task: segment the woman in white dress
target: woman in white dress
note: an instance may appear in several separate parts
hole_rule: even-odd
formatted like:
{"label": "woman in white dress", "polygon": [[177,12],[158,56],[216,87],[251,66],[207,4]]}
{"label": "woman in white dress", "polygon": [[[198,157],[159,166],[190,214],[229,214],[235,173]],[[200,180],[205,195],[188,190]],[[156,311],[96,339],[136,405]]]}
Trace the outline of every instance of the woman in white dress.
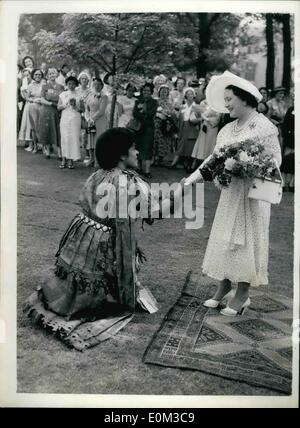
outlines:
{"label": "woman in white dress", "polygon": [[[232,289],[232,283],[237,283],[237,289],[227,296],[227,307],[220,312],[224,315],[234,316],[241,312],[250,305],[249,292],[249,287],[256,287],[268,283],[268,261],[269,239],[270,207],[269,203],[248,198],[248,192],[252,181],[233,177],[229,187],[222,190],[203,262],[203,272],[209,276],[221,281],[217,290],[212,299],[207,300],[204,305],[208,307],[217,307],[223,299]],[[265,152],[272,155],[280,166],[281,160],[281,152],[278,137],[278,129],[265,116],[256,111],[257,102],[261,100],[261,95],[255,86],[249,82],[226,71],[222,76],[213,77],[206,91],[208,103],[214,110],[222,113],[229,112],[236,120],[224,126],[218,134],[215,150],[220,148],[247,140],[251,140],[264,146]]]}
{"label": "woman in white dress", "polygon": [[135,94],[136,90],[135,86],[130,83],[128,83],[126,87],[126,95],[122,96],[120,96],[118,100],[119,114],[118,127],[126,127],[129,122],[133,117],[133,110],[135,103],[136,99],[134,96],[134,92]]}
{"label": "woman in white dress", "polygon": [[82,100],[76,91],[79,82],[75,77],[71,76],[66,79],[66,83],[68,90],[60,94],[57,108],[62,111],[60,124],[61,140],[62,162],[59,168],[65,168],[67,165],[69,169],[73,169],[74,167],[73,161],[81,159],[80,144],[81,114],[84,110],[84,105]]}

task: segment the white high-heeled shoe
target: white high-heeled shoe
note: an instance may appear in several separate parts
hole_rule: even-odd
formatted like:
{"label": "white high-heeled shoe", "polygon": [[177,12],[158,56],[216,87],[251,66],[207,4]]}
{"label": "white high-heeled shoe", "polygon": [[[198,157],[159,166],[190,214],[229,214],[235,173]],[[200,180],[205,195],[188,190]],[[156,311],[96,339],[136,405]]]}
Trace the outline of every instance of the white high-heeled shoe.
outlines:
{"label": "white high-heeled shoe", "polygon": [[203,304],[205,307],[212,308],[217,308],[222,301],[225,300],[226,302],[234,296],[234,294],[235,290],[232,289],[220,300],[219,301],[214,299],[210,299],[206,300]]}
{"label": "white high-heeled shoe", "polygon": [[233,316],[242,315],[247,307],[249,307],[251,302],[249,296],[247,299],[239,310],[237,311],[231,308],[227,305],[225,308],[220,311],[220,314],[227,316]]}

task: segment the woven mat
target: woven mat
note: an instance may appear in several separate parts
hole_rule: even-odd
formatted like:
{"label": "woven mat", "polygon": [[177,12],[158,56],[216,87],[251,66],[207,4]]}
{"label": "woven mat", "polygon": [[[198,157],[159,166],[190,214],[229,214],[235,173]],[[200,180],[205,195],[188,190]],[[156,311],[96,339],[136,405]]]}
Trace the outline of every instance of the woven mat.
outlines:
{"label": "woven mat", "polygon": [[292,347],[291,340],[293,316],[291,299],[274,294],[262,289],[250,289],[251,306],[242,316],[228,317],[219,314],[219,309],[208,309],[203,306],[203,302],[213,295],[216,284],[206,276],[194,276],[189,273],[186,283],[178,300],[168,313],[159,329],[155,334],[143,357],[143,362],[164,366],[197,370],[237,381],[243,382],[288,394],[291,394],[292,364]]}

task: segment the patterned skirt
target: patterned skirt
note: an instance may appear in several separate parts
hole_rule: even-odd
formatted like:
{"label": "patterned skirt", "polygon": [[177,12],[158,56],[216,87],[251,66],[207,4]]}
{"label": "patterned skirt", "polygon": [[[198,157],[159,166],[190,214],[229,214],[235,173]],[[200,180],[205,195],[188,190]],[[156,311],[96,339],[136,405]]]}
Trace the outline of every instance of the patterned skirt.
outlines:
{"label": "patterned skirt", "polygon": [[[170,156],[174,152],[175,138],[175,133],[171,131],[167,132],[167,126],[166,121],[161,120],[160,118],[156,118],[154,122],[154,145],[153,150],[154,158],[162,158]],[[170,123],[170,127],[172,126]]]}
{"label": "patterned skirt", "polygon": [[82,214],[78,214],[72,221],[62,238],[56,255],[55,274],[39,288],[39,294],[45,308],[69,319],[84,317],[88,319],[100,315],[102,304],[108,292],[116,301],[120,300],[117,283],[114,229],[96,222]]}

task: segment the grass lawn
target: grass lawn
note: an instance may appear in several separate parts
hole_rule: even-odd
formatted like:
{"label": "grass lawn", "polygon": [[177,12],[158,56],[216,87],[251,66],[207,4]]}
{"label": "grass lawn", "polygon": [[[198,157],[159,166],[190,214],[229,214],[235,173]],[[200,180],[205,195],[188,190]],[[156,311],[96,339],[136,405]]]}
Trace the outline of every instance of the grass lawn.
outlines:
{"label": "grass lawn", "polygon": [[[218,190],[211,184],[205,185],[205,222],[203,228],[196,230],[186,230],[182,219],[157,220],[153,226],[145,225],[144,230],[138,228],[139,243],[146,253],[147,261],[143,266],[140,276],[141,281],[149,287],[159,302],[160,310],[154,314],[138,313],[131,322],[112,339],[82,353],[68,348],[49,333],[31,325],[22,312],[22,305],[33,290],[52,273],[55,253],[61,236],[73,216],[79,209],[77,202],[80,188],[91,171],[79,165],[75,170],[60,170],[56,159],[46,160],[40,155],[32,155],[19,148],[18,153],[18,339],[17,346],[18,392],[35,393],[115,394],[218,395],[281,395],[263,388],[259,388],[196,371],[161,367],[142,363],[142,356],[152,336],[161,324],[163,317],[179,296],[188,271],[200,272],[203,258],[219,195]],[[272,209],[270,241],[270,293],[273,289],[292,297],[293,241],[293,195],[288,193],[283,196],[283,202]],[[174,181],[182,178],[184,172],[180,169],[173,171],[161,168],[153,168],[154,181]]]}

